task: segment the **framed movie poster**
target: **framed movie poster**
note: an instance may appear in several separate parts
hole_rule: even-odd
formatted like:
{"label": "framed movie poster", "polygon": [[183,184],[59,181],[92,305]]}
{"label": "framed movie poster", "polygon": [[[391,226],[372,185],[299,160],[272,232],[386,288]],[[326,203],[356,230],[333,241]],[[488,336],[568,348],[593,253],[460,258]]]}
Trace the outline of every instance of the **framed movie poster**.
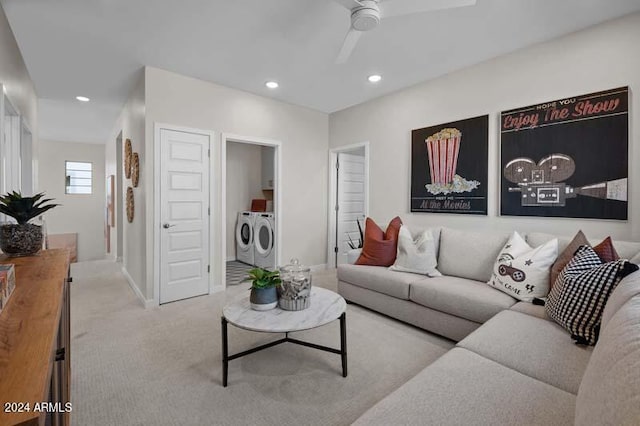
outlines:
{"label": "framed movie poster", "polygon": [[610,219],[627,220],[628,152],[628,87],[614,89],[565,99],[552,101],[501,113],[501,215]]}
{"label": "framed movie poster", "polygon": [[412,133],[411,182],[411,212],[474,214],[487,215],[488,126],[488,115],[477,117],[411,131]]}

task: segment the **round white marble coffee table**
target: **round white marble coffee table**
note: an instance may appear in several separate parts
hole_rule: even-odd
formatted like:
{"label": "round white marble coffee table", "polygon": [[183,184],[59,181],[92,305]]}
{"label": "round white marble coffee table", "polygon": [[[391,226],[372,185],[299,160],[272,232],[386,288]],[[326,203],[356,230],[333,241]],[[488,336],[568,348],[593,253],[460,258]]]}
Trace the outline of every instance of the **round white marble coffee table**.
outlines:
{"label": "round white marble coffee table", "polygon": [[[255,311],[250,309],[249,295],[230,303],[223,308],[222,325],[223,386],[227,387],[228,365],[229,361],[283,343],[288,342],[313,348],[341,355],[343,377],[347,376],[346,320],[346,302],[341,296],[334,292],[323,288],[313,287],[311,291],[311,302],[309,308],[299,311],[287,311],[277,308],[267,311]],[[227,329],[228,323],[246,330],[269,333],[285,333],[285,338],[232,355],[228,355],[228,336]],[[340,318],[340,350],[299,340],[289,337],[290,332],[302,331],[325,325]]]}

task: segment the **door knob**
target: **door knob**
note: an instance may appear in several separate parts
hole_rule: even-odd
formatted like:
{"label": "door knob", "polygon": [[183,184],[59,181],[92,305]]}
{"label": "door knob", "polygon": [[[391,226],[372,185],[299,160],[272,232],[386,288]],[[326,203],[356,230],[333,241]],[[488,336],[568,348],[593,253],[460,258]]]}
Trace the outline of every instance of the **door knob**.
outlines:
{"label": "door knob", "polygon": [[168,223],[164,223],[163,226],[164,229],[166,229],[176,226]]}

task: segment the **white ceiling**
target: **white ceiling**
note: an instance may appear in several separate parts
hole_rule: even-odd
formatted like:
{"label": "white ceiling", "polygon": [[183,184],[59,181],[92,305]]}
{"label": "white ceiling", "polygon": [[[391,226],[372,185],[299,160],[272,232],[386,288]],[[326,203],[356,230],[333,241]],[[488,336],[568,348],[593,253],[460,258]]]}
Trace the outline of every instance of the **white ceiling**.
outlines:
{"label": "white ceiling", "polygon": [[[101,143],[106,140],[141,68],[146,64],[326,112],[332,112],[506,53],[614,18],[640,10],[640,0],[478,0],[476,6],[386,19],[374,31],[364,34],[349,61],[341,66],[334,62],[350,23],[349,12],[333,0],[1,0],[40,98],[40,138]],[[383,74],[383,81],[375,86],[367,82],[366,77],[373,73]],[[280,83],[280,89],[270,91],[263,84],[272,78]],[[86,95],[93,100],[85,105],[74,100],[76,95]]]}

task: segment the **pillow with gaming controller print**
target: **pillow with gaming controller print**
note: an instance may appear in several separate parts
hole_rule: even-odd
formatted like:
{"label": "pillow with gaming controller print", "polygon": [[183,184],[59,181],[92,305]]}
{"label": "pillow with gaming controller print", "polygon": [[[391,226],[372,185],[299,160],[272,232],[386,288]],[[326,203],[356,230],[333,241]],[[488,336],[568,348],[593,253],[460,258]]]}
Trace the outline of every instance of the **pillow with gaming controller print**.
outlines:
{"label": "pillow with gaming controller print", "polygon": [[514,232],[501,251],[494,265],[493,273],[487,284],[521,301],[532,302],[534,298],[545,298],[549,291],[549,279],[550,269],[558,256],[558,239],[553,239],[535,248],[530,247],[519,233]]}

